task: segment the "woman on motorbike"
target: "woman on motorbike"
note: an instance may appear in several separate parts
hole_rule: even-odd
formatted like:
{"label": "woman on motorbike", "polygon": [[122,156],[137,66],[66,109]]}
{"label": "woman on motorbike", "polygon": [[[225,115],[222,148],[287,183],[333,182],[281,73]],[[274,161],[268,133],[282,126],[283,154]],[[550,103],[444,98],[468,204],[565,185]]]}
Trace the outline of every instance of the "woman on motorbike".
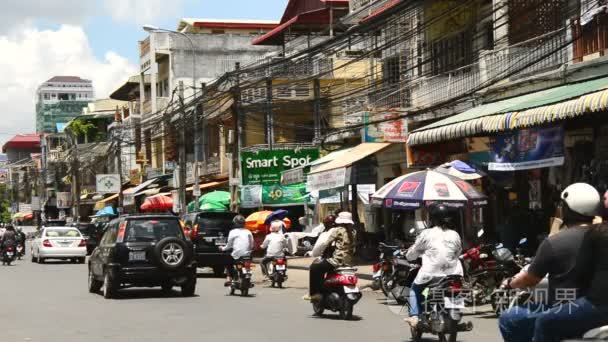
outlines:
{"label": "woman on motorbike", "polygon": [[334,250],[329,258],[324,258],[318,262],[313,262],[310,268],[309,294],[303,298],[309,300],[314,302],[322,299],[321,291],[323,286],[323,281],[325,274],[339,267],[351,266],[355,248],[355,235],[354,224],[351,212],[340,212],[335,220],[335,226],[328,231],[324,232],[319,238],[314,250],[318,251],[322,254],[325,249],[331,245],[333,246]]}

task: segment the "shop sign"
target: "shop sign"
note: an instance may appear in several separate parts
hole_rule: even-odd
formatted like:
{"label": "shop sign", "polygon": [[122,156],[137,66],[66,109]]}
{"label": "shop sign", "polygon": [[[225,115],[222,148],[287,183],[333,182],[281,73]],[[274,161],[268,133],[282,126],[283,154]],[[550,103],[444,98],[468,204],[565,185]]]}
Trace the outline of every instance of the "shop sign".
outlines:
{"label": "shop sign", "polygon": [[301,168],[290,169],[292,170],[283,171],[281,175],[281,184],[286,185],[301,183],[305,182],[304,169],[304,168],[299,167]]}
{"label": "shop sign", "polygon": [[318,149],[307,148],[309,149],[262,150],[255,152],[241,152],[241,161],[242,185],[267,184],[279,184],[281,180],[281,172],[295,168],[307,166],[311,162],[319,158],[319,153]]}
{"label": "shop sign", "polygon": [[[398,117],[403,115],[403,113],[397,112],[393,112],[373,113],[365,112],[364,119],[363,142],[405,142],[407,139],[407,119]],[[390,120],[388,121],[382,122],[375,124],[368,124],[371,122],[383,120]]]}
{"label": "shop sign", "polygon": [[26,214],[28,213],[32,213],[32,209],[31,204],[25,203],[19,203],[18,206],[18,212]]}
{"label": "shop sign", "polygon": [[119,174],[97,174],[96,177],[96,191],[100,194],[114,193],[118,193],[121,189],[120,176]]}
{"label": "shop sign", "polygon": [[40,197],[36,196],[32,196],[31,201],[31,209],[34,211],[40,211],[41,209],[41,204]]}
{"label": "shop sign", "polygon": [[146,179],[151,179],[156,178],[163,175],[162,169],[158,168],[154,168],[148,167],[150,168],[146,168]]}
{"label": "shop sign", "polygon": [[56,193],[57,203],[57,208],[60,209],[66,209],[71,207],[72,205],[72,197],[70,192],[58,192]]}
{"label": "shop sign", "polygon": [[[340,203],[340,192],[344,190],[344,187],[340,188],[319,191],[319,203],[324,204],[329,204]],[[363,204],[368,204],[369,199],[372,194],[376,192],[376,184],[357,184],[357,191],[359,198],[365,203]],[[352,184],[348,191],[348,197],[349,201],[352,201]],[[341,196],[345,196],[344,194]]]}
{"label": "shop sign", "polygon": [[519,130],[512,133],[498,135],[492,147],[492,159],[488,166],[489,171],[509,171],[524,170],[557,166],[563,165],[564,161],[564,131],[562,126],[547,128],[532,128]]}
{"label": "shop sign", "polygon": [[317,173],[309,174],[307,177],[306,187],[308,192],[313,192],[330,189],[341,187],[349,184],[350,180],[351,168],[340,168]]}
{"label": "shop sign", "polygon": [[245,208],[258,208],[262,206],[262,185],[247,185],[241,187],[240,192],[240,207]]}
{"label": "shop sign", "polygon": [[307,198],[308,198],[305,184],[301,183],[300,184],[286,185],[266,185],[262,186],[262,202],[264,206],[276,206],[299,205],[307,203]]}

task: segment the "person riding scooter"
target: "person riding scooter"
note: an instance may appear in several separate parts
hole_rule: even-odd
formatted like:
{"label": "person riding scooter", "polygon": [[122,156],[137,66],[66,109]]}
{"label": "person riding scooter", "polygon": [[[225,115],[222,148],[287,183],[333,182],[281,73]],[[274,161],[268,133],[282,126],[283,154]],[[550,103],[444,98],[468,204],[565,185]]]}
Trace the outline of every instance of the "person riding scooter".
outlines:
{"label": "person riding scooter", "polygon": [[235,270],[234,265],[235,261],[242,258],[250,257],[254,246],[254,241],[252,233],[245,227],[245,219],[241,214],[234,217],[232,224],[233,228],[229,233],[229,234],[226,246],[221,248],[221,251],[232,250],[230,263],[226,266],[227,272],[227,276],[225,284],[226,287],[230,286],[235,275],[236,270]]}
{"label": "person riding scooter", "polygon": [[[549,280],[548,303],[533,303],[512,308],[500,316],[499,325],[503,338],[506,342],[515,341],[559,341],[570,336],[582,335],[584,327],[575,322],[579,317],[572,314],[572,309],[579,305],[589,308],[588,303],[580,302],[582,296],[589,286],[590,267],[596,263],[591,252],[594,248],[585,248],[584,243],[589,239],[588,235],[595,217],[599,212],[601,197],[593,186],[583,183],[576,183],[567,187],[561,194],[562,229],[542,242],[530,267],[504,282],[502,288],[507,290],[534,287],[548,274]],[[605,291],[605,284],[600,291]]]}
{"label": "person riding scooter", "polygon": [[356,244],[355,237],[354,223],[350,212],[340,212],[335,220],[335,226],[322,234],[317,241],[313,250],[313,256],[321,256],[328,246],[333,245],[334,249],[332,255],[328,258],[323,258],[317,262],[313,262],[310,267],[309,290],[309,294],[302,299],[314,302],[318,302],[322,300],[321,292],[323,285],[323,281],[325,274],[339,267],[351,266]]}
{"label": "person riding scooter", "polygon": [[5,231],[0,240],[0,247],[3,249],[8,246],[15,246],[17,242],[17,235],[13,226],[12,225],[8,225]]}
{"label": "person riding scooter", "polygon": [[463,269],[458,257],[461,255],[462,247],[461,239],[456,231],[452,230],[452,214],[445,205],[439,204],[429,208],[429,214],[431,223],[434,227],[423,230],[417,238],[414,244],[406,253],[406,257],[410,262],[422,257],[422,264],[411,287],[410,296],[410,308],[409,317],[403,319],[413,327],[416,327],[419,321],[419,317],[422,313],[423,290],[433,281],[451,275],[463,275]]}
{"label": "person riding scooter", "polygon": [[287,246],[287,241],[284,236],[281,232],[283,230],[284,222],[276,220],[271,223],[270,228],[270,233],[265,238],[261,246],[262,249],[266,249],[266,255],[262,260],[260,264],[263,274],[267,277],[269,277],[268,269],[268,265],[274,258],[281,257],[285,257],[285,250]]}

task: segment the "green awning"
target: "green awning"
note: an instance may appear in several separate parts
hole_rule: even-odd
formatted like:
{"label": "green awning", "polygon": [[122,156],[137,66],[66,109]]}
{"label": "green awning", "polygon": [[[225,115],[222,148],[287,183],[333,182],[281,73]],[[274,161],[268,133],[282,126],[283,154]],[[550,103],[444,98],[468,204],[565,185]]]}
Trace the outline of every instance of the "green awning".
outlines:
{"label": "green awning", "polygon": [[425,144],[459,138],[483,133],[488,121],[487,117],[508,113],[520,112],[528,109],[542,107],[576,98],[608,88],[608,77],[588,81],[560,86],[520,96],[478,106],[469,110],[415,130],[410,136],[408,140],[409,145]]}

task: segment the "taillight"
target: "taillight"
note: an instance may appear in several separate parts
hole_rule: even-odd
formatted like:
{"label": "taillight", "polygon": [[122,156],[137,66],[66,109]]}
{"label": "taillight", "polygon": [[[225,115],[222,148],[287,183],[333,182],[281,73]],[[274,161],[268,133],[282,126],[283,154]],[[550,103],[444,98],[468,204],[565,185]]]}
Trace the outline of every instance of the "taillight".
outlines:
{"label": "taillight", "polygon": [[121,243],[119,242],[123,242],[126,228],[127,223],[125,222],[127,221],[124,221],[120,223],[117,235],[117,239],[116,242]]}
{"label": "taillight", "polygon": [[449,283],[449,287],[452,292],[459,292],[462,288],[462,283],[458,281],[452,281]]}
{"label": "taillight", "polygon": [[251,261],[244,261],[243,266],[248,269],[250,269],[252,265]]}
{"label": "taillight", "polygon": [[382,265],[381,263],[377,263],[372,266],[373,273],[375,273],[379,271],[381,269]]}
{"label": "taillight", "polygon": [[285,265],[286,263],[286,259],[277,259],[276,262],[277,265]]}
{"label": "taillight", "polygon": [[197,238],[199,230],[199,225],[197,224],[195,224],[192,229],[190,233],[191,234],[190,236],[191,240],[193,240]]}
{"label": "taillight", "polygon": [[78,247],[86,247],[86,241],[85,239],[81,239],[80,243],[79,243]]}
{"label": "taillight", "polygon": [[44,239],[42,243],[44,247],[52,247],[52,245],[48,239]]}

